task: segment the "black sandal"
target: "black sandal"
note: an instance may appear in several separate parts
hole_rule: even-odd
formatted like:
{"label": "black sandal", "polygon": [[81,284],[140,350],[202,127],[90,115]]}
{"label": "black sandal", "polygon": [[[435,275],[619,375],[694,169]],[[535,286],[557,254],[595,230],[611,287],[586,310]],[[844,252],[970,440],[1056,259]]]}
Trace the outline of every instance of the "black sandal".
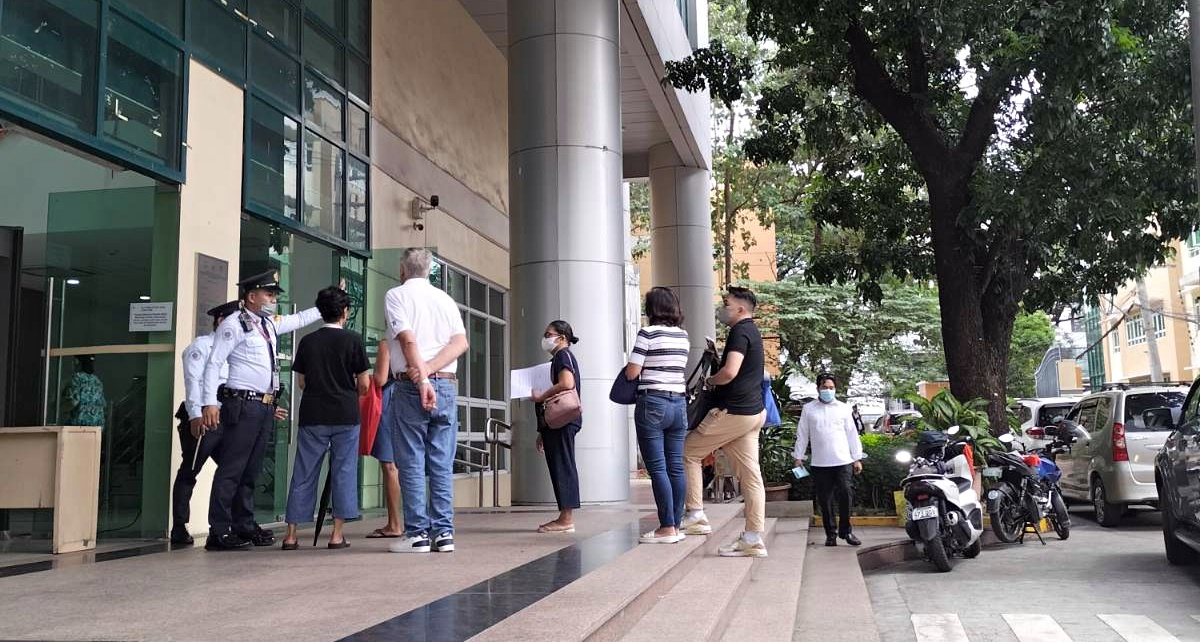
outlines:
{"label": "black sandal", "polygon": [[343,539],[343,541],[337,543],[331,542],[328,543],[327,548],[332,549],[342,549],[349,548],[351,545],[348,540]]}
{"label": "black sandal", "polygon": [[282,541],[281,550],[287,551],[294,550],[298,550],[298,540],[290,542],[286,541]]}

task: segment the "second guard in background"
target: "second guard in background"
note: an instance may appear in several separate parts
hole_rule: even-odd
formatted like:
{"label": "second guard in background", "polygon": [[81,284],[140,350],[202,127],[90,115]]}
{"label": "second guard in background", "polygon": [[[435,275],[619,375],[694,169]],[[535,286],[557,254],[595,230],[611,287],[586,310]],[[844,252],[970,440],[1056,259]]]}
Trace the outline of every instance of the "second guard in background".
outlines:
{"label": "second guard in background", "polygon": [[[182,460],[173,483],[172,496],[173,523],[170,540],[173,545],[192,545],[193,539],[186,528],[190,518],[190,503],[198,472],[211,455],[218,440],[218,433],[213,433],[206,439],[199,439],[203,432],[202,405],[203,372],[213,346],[213,332],[196,338],[182,353],[182,362],[185,392],[185,399],[180,405],[175,417],[180,421],[177,427],[181,446]],[[213,318],[213,329],[214,333],[223,320],[239,311],[240,303],[234,300],[209,309],[206,313]],[[220,382],[224,383],[229,369],[223,368],[219,375]]]}
{"label": "second guard in background", "polygon": [[[277,406],[280,384],[277,354],[279,333],[288,333],[321,320],[320,312],[314,307],[288,316],[276,315],[277,296],[282,292],[277,271],[273,270],[239,281],[242,311],[222,321],[215,334],[213,349],[204,371],[203,388],[203,424],[206,430],[221,433],[220,441],[213,455],[218,464],[213,483],[209,511],[209,533],[205,548],[209,550],[236,550],[251,546],[271,546],[275,541],[274,534],[254,521],[254,486],[262,466],[266,446],[275,421],[285,419],[288,411]],[[222,387],[220,373],[228,364],[228,379]]]}

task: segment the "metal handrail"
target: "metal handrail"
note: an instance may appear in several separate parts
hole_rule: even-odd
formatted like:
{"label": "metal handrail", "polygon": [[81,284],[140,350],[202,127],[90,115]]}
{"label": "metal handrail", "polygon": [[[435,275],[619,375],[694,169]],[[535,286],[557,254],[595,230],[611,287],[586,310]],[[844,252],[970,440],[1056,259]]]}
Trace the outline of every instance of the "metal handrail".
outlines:
{"label": "metal handrail", "polygon": [[[491,450],[489,462],[494,463],[499,460],[499,447],[512,451],[512,443],[500,440],[500,426],[509,431],[511,440],[512,425],[499,419],[489,418],[485,423],[485,443],[491,444]],[[499,487],[498,483],[499,467],[492,465],[493,485],[493,507],[499,507]],[[511,468],[511,454],[508,462]]]}
{"label": "metal handrail", "polygon": [[478,479],[479,483],[478,496],[478,507],[483,508],[484,480],[484,473],[488,470],[493,468],[491,454],[488,450],[473,447],[463,442],[456,442],[456,448],[461,448],[466,451],[477,453],[487,457],[486,463],[477,463],[473,462],[468,459],[461,459],[456,456],[454,462],[461,464],[472,470],[478,471]]}

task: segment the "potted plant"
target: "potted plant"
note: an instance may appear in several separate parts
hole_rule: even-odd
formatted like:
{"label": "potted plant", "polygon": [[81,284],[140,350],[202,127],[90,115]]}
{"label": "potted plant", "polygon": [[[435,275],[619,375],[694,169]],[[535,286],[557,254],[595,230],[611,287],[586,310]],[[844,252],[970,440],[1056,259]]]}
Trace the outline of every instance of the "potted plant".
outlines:
{"label": "potted plant", "polygon": [[760,433],[760,468],[766,491],[767,501],[787,501],[793,475],[790,470],[794,467],[793,451],[796,434],[796,422],[789,417],[779,426],[764,427]]}

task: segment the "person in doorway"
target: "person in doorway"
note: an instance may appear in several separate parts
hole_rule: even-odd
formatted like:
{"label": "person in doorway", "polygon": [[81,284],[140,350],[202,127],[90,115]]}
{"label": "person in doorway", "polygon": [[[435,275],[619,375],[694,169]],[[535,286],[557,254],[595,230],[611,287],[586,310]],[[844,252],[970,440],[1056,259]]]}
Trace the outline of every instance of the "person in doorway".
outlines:
{"label": "person in doorway", "polygon": [[[203,371],[213,346],[213,334],[209,333],[195,338],[182,353],[182,358],[185,398],[177,410],[176,417],[179,421],[177,428],[182,454],[182,458],[172,487],[172,509],[173,523],[170,538],[171,543],[177,545],[191,545],[194,541],[187,528],[190,517],[190,502],[199,471],[215,449],[219,433],[214,433],[207,439],[200,438],[203,433],[202,403]],[[213,318],[212,326],[214,333],[222,321],[239,310],[239,302],[235,300],[209,309],[206,313]],[[219,381],[223,384],[229,373],[226,367],[219,375]]]}
{"label": "person in doorway", "polygon": [[95,356],[90,354],[75,356],[76,370],[64,392],[64,397],[68,410],[65,425],[78,426],[97,426],[103,428],[105,423],[105,409],[107,404],[102,381],[95,374]]}
{"label": "person in doorway", "polygon": [[[836,546],[839,537],[852,546],[859,546],[862,542],[853,534],[850,519],[852,499],[852,474],[861,474],[862,444],[852,417],[850,407],[836,398],[836,376],[825,371],[817,376],[818,399],[806,404],[798,424],[794,455],[796,466],[804,465],[806,450],[811,446],[810,470],[826,534],[826,546]],[[837,502],[837,523],[835,526],[833,503]]]}
{"label": "person in doorway", "polygon": [[382,411],[371,454],[379,462],[384,480],[385,501],[387,512],[387,524],[383,527],[377,528],[367,535],[368,538],[393,538],[402,537],[404,533],[400,510],[400,488],[398,472],[395,462],[395,450],[394,445],[396,425],[394,415],[390,409],[396,388],[395,381],[391,376],[389,341],[385,339],[378,343],[375,369],[373,374],[374,384],[382,389]]}
{"label": "person in doorway", "polygon": [[385,300],[388,333],[393,343],[388,349],[392,370],[399,381],[390,406],[395,423],[395,460],[400,478],[405,537],[389,545],[389,551],[399,553],[454,552],[453,464],[457,434],[457,358],[469,349],[461,313],[451,296],[428,281],[433,255],[423,248],[408,248],[403,255],[400,268],[401,285],[388,291]]}
{"label": "person in doorway", "polygon": [[551,379],[554,385],[546,391],[532,391],[531,400],[535,402],[538,429],[537,448],[545,456],[554,493],[560,513],[556,519],[540,525],[537,530],[542,533],[573,533],[575,529],[573,514],[580,506],[579,477],[575,457],[575,437],[582,427],[582,417],[558,429],[551,429],[544,421],[544,402],[553,396],[572,389],[579,393],[581,380],[578,363],[569,347],[579,342],[570,324],[562,320],[550,322],[543,333],[542,348],[551,355]]}
{"label": "person in doorway", "polygon": [[641,543],[675,543],[685,538],[679,528],[683,518],[686,488],[683,460],[683,446],[687,431],[685,375],[690,347],[688,333],[681,327],[684,319],[678,296],[670,288],[654,287],[646,294],[644,308],[649,325],[639,330],[625,372],[626,379],[639,381],[634,417],[638,445],[650,479],[659,519],[659,528],[640,536]]}
{"label": "person in doorway", "polygon": [[712,530],[703,509],[701,460],[720,447],[729,458],[740,481],[745,504],[745,530],[734,542],[719,549],[719,555],[729,557],[767,557],[767,551],[763,537],[765,529],[765,492],[759,462],[759,437],[766,415],[762,387],[762,376],[765,361],[762,338],[753,320],[757,299],[750,289],[730,286],[724,297],[723,306],[718,309],[718,320],[729,328],[719,370],[707,379],[706,384],[715,388],[713,407],[697,427],[685,438],[684,457],[687,485],[686,514],[680,528],[688,535],[710,534]]}
{"label": "person in doorway", "polygon": [[[212,456],[218,465],[214,478],[209,505],[209,532],[205,547],[209,551],[239,550],[251,546],[269,546],[275,543],[274,533],[258,525],[254,517],[254,486],[262,466],[267,442],[275,422],[287,419],[287,411],[276,404],[281,390],[277,356],[278,334],[291,332],[320,320],[321,314],[315,307],[292,315],[276,316],[277,297],[283,292],[277,271],[269,271],[238,282],[242,309],[222,322],[215,333],[212,351],[204,369],[202,418],[205,432],[220,432],[219,443]],[[222,386],[221,372],[228,367],[228,378]]]}
{"label": "person in doorway", "polygon": [[329,471],[334,521],[328,549],[344,549],[350,546],[343,533],[345,521],[359,518],[357,483],[360,412],[358,398],[369,391],[371,383],[370,365],[362,338],[356,333],[343,329],[350,315],[350,298],[344,290],[331,287],[318,292],[316,304],[326,325],[302,339],[297,348],[291,370],[298,374],[298,384],[303,391],[298,419],[297,448],[286,509],[287,532],[282,543],[282,550],[298,549],[297,526],[312,520],[322,462],[326,452],[330,452]]}

